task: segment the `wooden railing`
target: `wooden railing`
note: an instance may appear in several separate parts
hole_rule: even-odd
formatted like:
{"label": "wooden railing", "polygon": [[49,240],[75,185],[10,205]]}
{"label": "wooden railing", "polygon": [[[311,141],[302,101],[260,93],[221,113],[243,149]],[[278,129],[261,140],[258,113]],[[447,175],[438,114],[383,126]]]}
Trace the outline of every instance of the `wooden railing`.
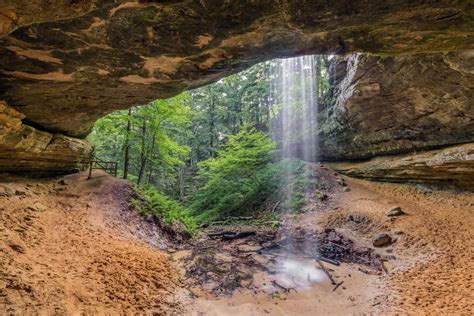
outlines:
{"label": "wooden railing", "polygon": [[92,175],[92,170],[94,169],[103,170],[108,173],[114,176],[115,178],[117,175],[118,162],[106,161],[105,161],[93,155],[89,163],[89,172],[88,179],[90,179]]}

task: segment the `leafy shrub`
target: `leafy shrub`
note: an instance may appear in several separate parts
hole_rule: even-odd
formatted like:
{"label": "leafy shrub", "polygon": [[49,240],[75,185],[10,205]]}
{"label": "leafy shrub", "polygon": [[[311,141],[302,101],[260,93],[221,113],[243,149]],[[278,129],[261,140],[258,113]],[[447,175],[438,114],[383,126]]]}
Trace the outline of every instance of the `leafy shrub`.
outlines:
{"label": "leafy shrub", "polygon": [[275,150],[275,145],[266,134],[252,129],[229,137],[227,144],[218,152],[218,156],[207,160],[201,163],[199,173],[205,180],[205,184],[195,192],[191,198],[190,212],[198,222],[210,223],[228,216],[252,215],[258,212],[268,210],[279,201],[280,211],[287,211],[294,212],[299,211],[307,201],[308,191],[314,181],[308,164],[298,159],[283,159],[275,163],[269,159]]}
{"label": "leafy shrub", "polygon": [[274,165],[270,163],[270,155],[275,149],[275,144],[263,133],[252,129],[247,131],[242,131],[235,135],[229,137],[228,141],[218,153],[218,157],[209,159],[199,164],[199,173],[205,180],[205,184],[195,192],[191,200],[190,208],[198,221],[209,222],[225,216],[243,214],[251,212],[260,206],[263,200],[278,187],[275,182],[277,173]]}
{"label": "leafy shrub", "polygon": [[137,194],[137,198],[132,198],[131,202],[133,207],[137,209],[143,214],[156,216],[157,217],[163,219],[166,224],[171,224],[175,222],[182,223],[188,232],[192,233],[198,230],[194,219],[182,205],[160,193],[153,186],[145,187],[137,187],[133,188]]}

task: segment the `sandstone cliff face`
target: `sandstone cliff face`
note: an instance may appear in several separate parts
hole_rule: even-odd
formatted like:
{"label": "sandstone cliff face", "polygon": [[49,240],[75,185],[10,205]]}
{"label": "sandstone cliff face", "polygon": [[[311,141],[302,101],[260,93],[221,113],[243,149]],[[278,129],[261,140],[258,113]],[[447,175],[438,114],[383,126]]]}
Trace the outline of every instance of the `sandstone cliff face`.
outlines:
{"label": "sandstone cliff face", "polygon": [[441,149],[428,151],[419,154],[392,156],[378,157],[366,162],[354,163],[334,163],[330,164],[332,168],[347,175],[374,180],[410,183],[433,183],[446,185],[447,184],[474,189],[474,143],[461,145]]}
{"label": "sandstone cliff face", "polygon": [[2,101],[0,101],[0,170],[6,172],[25,171],[42,172],[70,172],[74,170],[81,169],[93,150],[93,146],[86,141],[73,138],[58,134],[53,134],[41,131],[22,123],[23,115]]}
{"label": "sandstone cliff face", "polygon": [[358,54],[338,58],[332,69],[332,75],[335,81],[335,103],[322,111],[320,118],[321,131],[320,136],[321,156],[326,159],[336,160],[360,159],[383,155],[402,154],[419,150],[474,141],[474,51],[467,52],[440,54],[424,54],[394,57],[382,57]]}

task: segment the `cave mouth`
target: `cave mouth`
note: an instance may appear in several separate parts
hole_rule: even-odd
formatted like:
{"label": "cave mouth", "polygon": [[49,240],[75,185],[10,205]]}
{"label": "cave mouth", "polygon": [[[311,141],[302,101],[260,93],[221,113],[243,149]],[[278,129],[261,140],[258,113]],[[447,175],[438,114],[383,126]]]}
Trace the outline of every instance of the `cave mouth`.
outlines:
{"label": "cave mouth", "polygon": [[[247,129],[253,129],[265,133],[275,142],[279,152],[286,156],[293,156],[308,161],[318,160],[317,147],[318,121],[319,113],[328,109],[334,103],[332,81],[330,77],[333,55],[307,55],[305,56],[271,60],[259,63],[249,68],[202,87],[186,91],[174,97],[152,101],[146,105],[113,112],[98,120],[87,139],[95,145],[95,155],[101,160],[118,162],[118,175],[123,177],[125,167],[128,173],[146,173],[151,180],[154,169],[158,172],[163,169],[150,165],[143,167],[136,159],[144,161],[139,154],[126,157],[131,152],[123,150],[132,139],[135,146],[141,145],[146,152],[153,151],[158,141],[153,135],[159,135],[169,138],[173,143],[187,144],[191,149],[189,157],[181,156],[181,162],[189,161],[192,165],[215,156],[217,149],[225,145],[229,137]],[[191,128],[195,134],[204,135],[197,143],[193,143],[195,135],[186,134],[185,130]],[[158,126],[149,127],[159,121],[159,125],[168,126],[171,130],[163,134]],[[173,127],[173,119],[191,121],[191,125],[182,124]],[[121,132],[117,135],[107,135],[108,132]],[[154,157],[151,161],[167,159]],[[179,157],[179,150],[171,155]],[[143,141],[148,143],[143,146]],[[141,182],[143,175],[139,177]]]}
{"label": "cave mouth", "polygon": [[[0,8],[0,173],[0,198],[0,310],[13,314],[57,313],[62,314],[209,314],[224,315],[279,314],[300,315],[329,314],[472,314],[472,261],[469,241],[473,240],[474,184],[474,143],[472,5],[467,1],[293,1],[76,1],[18,0]],[[46,179],[34,179],[38,174],[48,174]]]}

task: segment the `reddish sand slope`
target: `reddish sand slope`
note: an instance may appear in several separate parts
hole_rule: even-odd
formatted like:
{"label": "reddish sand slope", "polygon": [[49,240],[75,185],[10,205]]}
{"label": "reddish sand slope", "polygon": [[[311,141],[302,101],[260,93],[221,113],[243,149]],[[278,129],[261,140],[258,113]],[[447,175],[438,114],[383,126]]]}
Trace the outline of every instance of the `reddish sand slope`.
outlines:
{"label": "reddish sand slope", "polygon": [[180,285],[165,253],[152,246],[163,241],[151,223],[144,221],[135,213],[128,210],[129,187],[126,182],[115,179],[101,172],[96,172],[93,179],[87,181],[85,173],[65,177],[66,185],[60,185],[57,181],[21,180],[2,181],[1,183],[18,192],[11,196],[0,196],[0,311],[18,314],[37,312],[44,314],[73,314],[81,311],[87,314],[156,313],[161,315],[178,314],[183,310],[176,290]]}

